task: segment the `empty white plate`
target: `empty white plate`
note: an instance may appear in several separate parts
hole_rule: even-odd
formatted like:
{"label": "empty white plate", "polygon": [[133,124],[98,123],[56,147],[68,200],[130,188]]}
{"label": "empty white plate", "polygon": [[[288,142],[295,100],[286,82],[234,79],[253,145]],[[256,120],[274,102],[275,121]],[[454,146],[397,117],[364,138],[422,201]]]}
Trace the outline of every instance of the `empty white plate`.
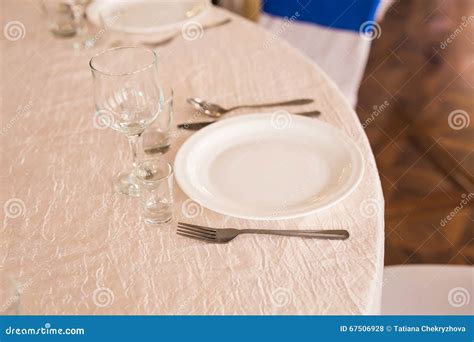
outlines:
{"label": "empty white plate", "polygon": [[89,20],[98,26],[102,26],[104,20],[108,27],[116,31],[139,34],[147,34],[160,32],[180,28],[189,19],[197,20],[210,6],[210,0],[141,0],[129,1],[99,0],[91,3],[86,9],[86,13]]}
{"label": "empty white plate", "polygon": [[223,214],[246,219],[267,220],[288,219],[306,215],[335,204],[348,195],[360,182],[363,172],[363,160],[360,151],[342,132],[330,125],[316,119],[280,112],[272,114],[259,113],[226,119],[203,128],[188,139],[181,147],[175,159],[175,177],[181,189],[191,198],[207,208]]}

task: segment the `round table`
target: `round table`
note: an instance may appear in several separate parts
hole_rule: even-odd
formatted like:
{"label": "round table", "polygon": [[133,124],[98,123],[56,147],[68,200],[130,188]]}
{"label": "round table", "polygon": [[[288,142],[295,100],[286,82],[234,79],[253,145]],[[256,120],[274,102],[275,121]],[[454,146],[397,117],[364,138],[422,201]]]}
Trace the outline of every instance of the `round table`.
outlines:
{"label": "round table", "polygon": [[[8,0],[3,3],[5,18],[17,25],[20,35],[3,34],[2,39],[2,107],[1,164],[3,217],[0,244],[1,271],[16,280],[21,286],[21,314],[373,314],[379,312],[382,282],[384,229],[382,192],[374,159],[367,139],[356,114],[335,86],[315,64],[289,45],[250,22],[214,7],[203,20],[210,23],[224,17],[233,17],[230,24],[208,30],[193,40],[179,37],[166,46],[158,48],[160,78],[175,89],[175,124],[198,119],[184,98],[194,95],[227,106],[308,97],[316,101],[297,110],[319,109],[322,113],[319,119],[338,127],[354,141],[363,153],[365,164],[364,179],[354,192],[336,206],[303,218],[278,221],[249,221],[217,214],[189,200],[175,183],[175,220],[217,227],[296,229],[348,229],[352,237],[346,242],[245,235],[227,244],[212,244],[177,236],[174,223],[164,227],[145,225],[140,218],[137,199],[112,193],[111,178],[131,161],[125,136],[108,129],[98,129],[94,126],[92,81],[88,63],[91,56],[105,49],[118,39],[129,39],[111,31],[98,34],[95,48],[78,52],[71,49],[71,41],[54,38],[45,27],[41,13],[34,3]],[[188,131],[174,131],[171,150],[163,157],[172,162],[181,144],[193,133]],[[250,111],[241,110],[232,115],[241,115]]]}

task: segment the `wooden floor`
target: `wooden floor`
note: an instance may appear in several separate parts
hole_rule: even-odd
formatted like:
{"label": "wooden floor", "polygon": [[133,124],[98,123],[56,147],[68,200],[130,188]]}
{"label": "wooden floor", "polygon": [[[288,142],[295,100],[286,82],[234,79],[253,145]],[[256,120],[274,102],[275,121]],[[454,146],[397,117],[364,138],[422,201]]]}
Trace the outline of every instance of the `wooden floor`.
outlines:
{"label": "wooden floor", "polygon": [[357,111],[369,137],[378,165],[386,203],[386,246],[385,264],[430,263],[472,264],[474,259],[474,153],[474,0],[402,0],[394,3],[381,24],[381,36],[374,40],[368,64],[360,90]]}

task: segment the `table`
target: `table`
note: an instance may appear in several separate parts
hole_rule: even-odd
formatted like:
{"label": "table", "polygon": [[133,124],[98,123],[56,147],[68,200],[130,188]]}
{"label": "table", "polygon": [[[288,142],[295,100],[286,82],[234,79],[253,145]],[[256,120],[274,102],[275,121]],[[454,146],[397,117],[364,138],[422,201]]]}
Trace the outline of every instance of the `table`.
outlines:
{"label": "table", "polygon": [[[349,229],[352,238],[343,242],[245,235],[228,244],[209,244],[176,236],[174,224],[162,228],[146,225],[140,221],[137,199],[114,194],[111,188],[111,178],[129,163],[129,152],[125,137],[111,130],[95,129],[93,122],[92,80],[88,65],[90,57],[106,48],[120,34],[108,32],[98,37],[96,47],[76,53],[68,41],[54,38],[46,29],[39,9],[34,2],[6,0],[2,2],[2,23],[19,28],[19,36],[4,34],[1,38],[2,87],[1,182],[2,224],[0,246],[1,272],[13,276],[22,286],[20,313],[27,314],[371,314],[379,312],[382,282],[384,229],[383,214],[383,197],[375,162],[365,134],[354,111],[335,86],[315,64],[290,46],[255,25],[221,9],[213,8],[205,19],[211,22],[225,16],[234,18],[231,24],[209,30],[196,40],[176,39],[167,46],[157,49],[161,79],[175,88],[175,123],[192,119],[193,112],[184,99],[189,96],[198,96],[223,105],[307,97],[314,98],[316,102],[299,110],[319,109],[323,113],[320,119],[340,128],[359,146],[365,158],[365,173],[361,184],[348,198],[330,209],[299,219],[272,222],[249,221],[224,216],[205,209],[190,201],[176,184],[176,219],[211,226],[252,227],[298,229]],[[179,147],[193,132],[175,131],[172,147],[164,158],[172,162]],[[234,115],[249,113],[243,109]]]}

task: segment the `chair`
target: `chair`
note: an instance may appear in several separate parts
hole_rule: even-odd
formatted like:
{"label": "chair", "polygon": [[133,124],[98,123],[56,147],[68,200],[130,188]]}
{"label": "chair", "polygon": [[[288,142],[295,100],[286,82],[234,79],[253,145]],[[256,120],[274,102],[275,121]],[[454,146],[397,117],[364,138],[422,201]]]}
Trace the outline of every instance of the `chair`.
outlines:
{"label": "chair", "polygon": [[[306,0],[294,1],[266,0],[262,1],[264,13],[260,16],[259,24],[277,36],[288,41],[292,45],[302,51],[317,63],[337,85],[352,106],[356,107],[358,90],[364,72],[370,50],[371,40],[380,37],[381,29],[374,21],[381,20],[386,10],[391,4],[392,0],[362,0],[358,1],[348,0],[328,0],[310,1]],[[372,30],[372,35],[365,35],[359,32],[366,32]]]}
{"label": "chair", "polygon": [[474,267],[470,266],[448,265],[405,265],[401,266],[389,266],[384,268],[384,276],[382,302],[382,315],[473,315],[474,275]]}

